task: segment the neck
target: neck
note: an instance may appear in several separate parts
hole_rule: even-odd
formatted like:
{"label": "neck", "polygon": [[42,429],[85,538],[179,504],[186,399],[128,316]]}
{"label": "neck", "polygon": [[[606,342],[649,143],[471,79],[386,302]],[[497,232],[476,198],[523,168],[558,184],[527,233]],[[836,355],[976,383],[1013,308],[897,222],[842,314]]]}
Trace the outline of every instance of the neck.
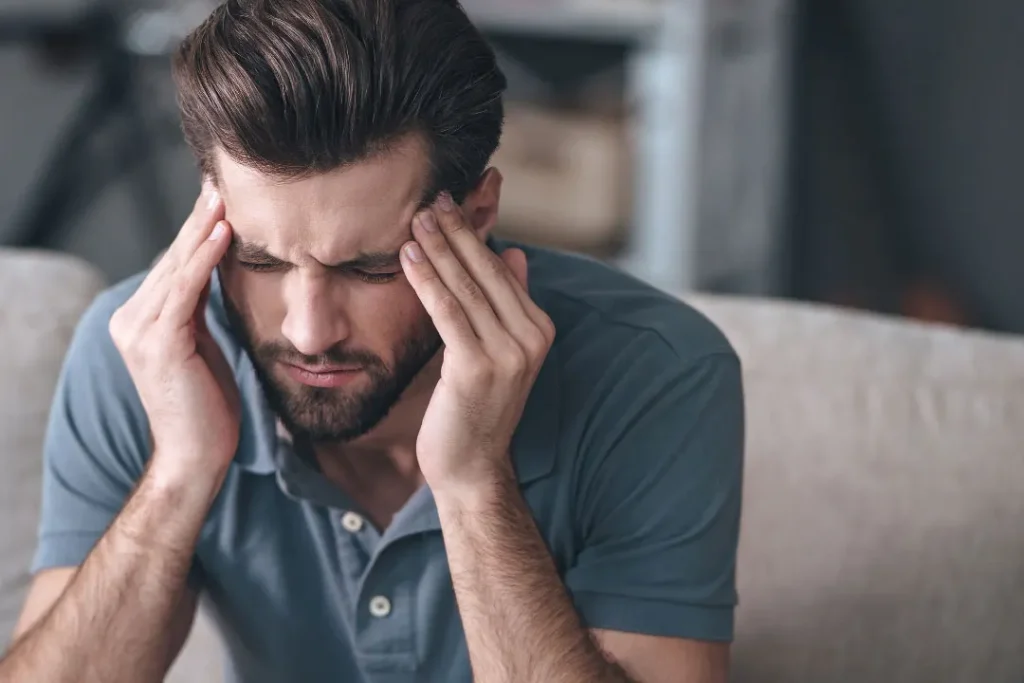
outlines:
{"label": "neck", "polygon": [[342,490],[353,494],[353,489],[372,490],[378,485],[414,490],[423,484],[416,455],[416,441],[424,415],[439,378],[443,353],[442,349],[423,368],[385,418],[371,431],[355,440],[342,444],[322,444],[314,447],[313,452],[323,474]]}

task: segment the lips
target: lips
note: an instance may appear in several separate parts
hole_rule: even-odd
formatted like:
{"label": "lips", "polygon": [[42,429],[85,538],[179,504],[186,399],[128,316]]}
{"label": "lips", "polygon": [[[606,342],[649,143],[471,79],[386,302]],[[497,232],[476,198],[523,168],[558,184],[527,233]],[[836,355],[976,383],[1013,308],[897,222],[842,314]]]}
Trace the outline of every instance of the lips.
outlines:
{"label": "lips", "polygon": [[286,363],[281,363],[285,371],[296,382],[309,386],[323,388],[336,388],[351,383],[363,373],[362,367],[348,366],[303,366]]}

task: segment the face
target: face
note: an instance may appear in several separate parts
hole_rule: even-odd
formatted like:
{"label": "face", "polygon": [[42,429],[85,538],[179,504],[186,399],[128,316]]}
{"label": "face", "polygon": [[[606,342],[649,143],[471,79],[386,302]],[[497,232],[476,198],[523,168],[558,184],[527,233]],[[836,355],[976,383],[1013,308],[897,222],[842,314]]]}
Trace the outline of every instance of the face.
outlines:
{"label": "face", "polygon": [[402,272],[397,253],[411,237],[411,221],[420,205],[427,177],[428,159],[414,140],[383,155],[340,170],[295,181],[280,182],[243,167],[219,153],[217,160],[220,188],[235,241],[219,268],[232,327],[250,354],[271,405],[294,436],[316,442],[348,441],[367,433],[382,421],[413,379],[441,347],[437,332]]}

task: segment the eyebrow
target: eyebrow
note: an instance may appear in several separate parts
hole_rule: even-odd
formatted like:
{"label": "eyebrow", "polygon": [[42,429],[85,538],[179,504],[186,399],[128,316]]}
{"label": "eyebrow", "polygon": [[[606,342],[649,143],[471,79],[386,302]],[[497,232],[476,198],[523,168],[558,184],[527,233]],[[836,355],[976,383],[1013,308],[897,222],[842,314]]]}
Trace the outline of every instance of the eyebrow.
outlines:
{"label": "eyebrow", "polygon": [[[322,264],[329,268],[343,270],[376,270],[396,267],[400,265],[400,249],[392,252],[381,251],[375,252],[364,252],[351,259],[335,264]],[[236,236],[233,241],[232,246],[236,258],[249,262],[267,265],[276,265],[285,264],[284,260],[274,256],[267,251],[266,245],[255,242],[244,241]]]}

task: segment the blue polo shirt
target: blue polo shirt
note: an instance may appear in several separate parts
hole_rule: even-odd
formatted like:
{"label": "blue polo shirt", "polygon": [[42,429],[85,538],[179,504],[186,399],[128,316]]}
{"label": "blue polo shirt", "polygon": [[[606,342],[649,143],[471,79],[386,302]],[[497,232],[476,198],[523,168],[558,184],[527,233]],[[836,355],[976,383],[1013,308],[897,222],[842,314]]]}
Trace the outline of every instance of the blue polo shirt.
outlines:
{"label": "blue polo shirt", "polygon": [[[708,320],[686,305],[598,262],[553,251],[528,248],[531,296],[554,320],[558,336],[533,388],[511,448],[518,483],[578,612],[588,627],[716,641],[731,640],[736,599],[734,573],[740,514],[744,420],[740,365],[727,340]],[[250,360],[230,334],[216,279],[207,313],[208,324],[234,369],[243,402],[241,438],[236,458],[200,535],[192,580],[225,636],[227,680],[250,683],[283,681],[393,683],[472,680],[466,644],[450,578],[436,507],[429,488],[417,490],[387,529],[376,529],[353,502],[296,453],[264,399]],[[116,516],[142,474],[149,454],[148,422],[132,382],[107,330],[110,316],[138,288],[139,275],[102,293],[80,323],[61,376],[46,435],[42,518],[34,570],[79,565]]]}

